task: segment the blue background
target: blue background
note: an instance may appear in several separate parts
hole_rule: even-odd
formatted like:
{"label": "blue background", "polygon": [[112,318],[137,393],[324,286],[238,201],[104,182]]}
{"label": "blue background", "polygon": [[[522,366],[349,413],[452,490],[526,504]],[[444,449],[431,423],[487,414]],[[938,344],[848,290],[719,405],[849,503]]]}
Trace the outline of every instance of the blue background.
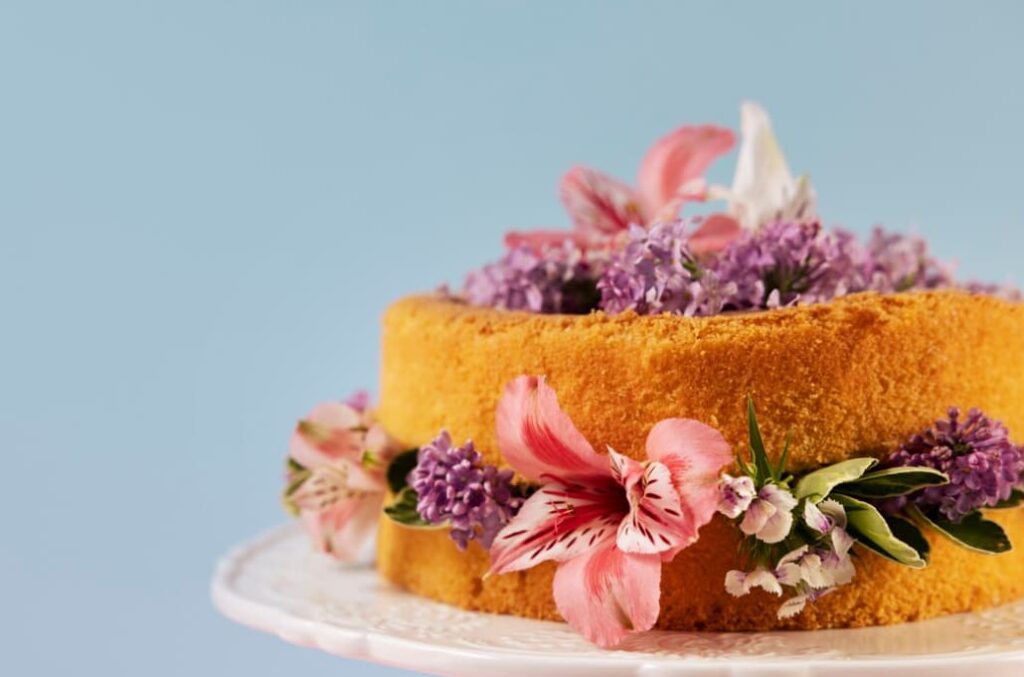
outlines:
{"label": "blue background", "polygon": [[[863,231],[876,222],[926,233],[941,256],[961,260],[963,274],[1002,280],[1018,271],[1024,223],[1021,159],[1024,154],[1023,3],[915,2],[402,2],[33,2],[0,4],[0,421],[4,483],[0,673],[16,675],[399,674],[299,649],[227,622],[211,610],[206,591],[214,559],[232,544],[284,520],[277,503],[282,455],[293,420],[316,402],[376,381],[377,320],[386,303],[407,292],[429,289],[497,255],[504,229],[567,223],[555,194],[556,179],[573,163],[586,162],[630,180],[648,143],[682,122],[719,121],[735,127],[742,98],[758,99],[770,110],[794,171],[811,171],[827,219]],[[714,168],[712,179],[730,179],[731,157]]]}

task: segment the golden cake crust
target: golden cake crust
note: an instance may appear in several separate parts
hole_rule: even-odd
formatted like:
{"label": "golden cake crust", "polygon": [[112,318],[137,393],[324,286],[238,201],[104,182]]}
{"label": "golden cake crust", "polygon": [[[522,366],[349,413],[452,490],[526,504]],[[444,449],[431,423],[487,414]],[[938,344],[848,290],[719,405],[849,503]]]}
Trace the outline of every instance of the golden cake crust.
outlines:
{"label": "golden cake crust", "polygon": [[[622,315],[550,316],[476,308],[433,297],[409,297],[391,306],[384,317],[379,418],[392,435],[408,446],[422,445],[445,427],[458,442],[471,437],[488,462],[503,465],[495,440],[494,413],[504,385],[521,374],[545,375],[577,427],[600,450],[606,445],[635,458],[642,458],[644,441],[654,422],[671,417],[695,418],[718,428],[738,452],[746,445],[745,399],[753,394],[770,453],[779,449],[788,430],[794,434],[790,469],[810,468],[856,455],[883,455],[944,414],[949,406],[978,407],[1018,431],[1024,424],[1024,305],[950,290],[891,295],[859,294],[818,306],[706,318]],[[736,601],[723,591],[724,572],[737,566],[737,531],[722,518],[703,528],[700,541],[663,568],[661,627],[671,629],[753,630],[858,626],[899,622],[991,606],[1024,597],[1024,549],[997,556],[975,554],[929,534],[933,560],[924,571],[899,567],[859,549],[857,578],[785,624],[775,618],[778,600],[761,593]],[[442,531],[418,531],[398,526],[384,518],[379,541],[379,569],[385,577],[414,592],[470,609],[558,619],[551,597],[551,564],[482,581],[487,554],[475,547],[461,554]],[[1024,511],[993,512],[1015,542],[1024,542]]]}

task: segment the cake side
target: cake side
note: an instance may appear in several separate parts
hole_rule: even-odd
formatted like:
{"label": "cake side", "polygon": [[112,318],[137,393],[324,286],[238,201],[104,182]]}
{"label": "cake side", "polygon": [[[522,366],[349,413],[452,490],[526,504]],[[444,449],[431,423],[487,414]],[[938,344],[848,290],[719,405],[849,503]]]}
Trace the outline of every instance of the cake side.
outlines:
{"label": "cake side", "polygon": [[[587,439],[638,459],[643,457],[642,442],[655,422],[668,417],[688,417],[714,425],[739,452],[746,444],[745,398],[755,396],[770,449],[779,449],[788,430],[793,432],[791,468],[812,468],[854,456],[887,454],[954,404],[983,408],[1015,429],[1024,424],[1024,306],[956,291],[937,291],[890,296],[861,294],[827,304],[757,314],[701,318],[620,316],[541,316],[473,308],[429,297],[410,297],[389,308],[384,323],[380,421],[402,442],[412,447],[446,427],[456,440],[472,438],[489,463],[502,464],[494,433],[495,410],[505,384],[520,374],[543,374],[558,391],[560,403]],[[677,630],[751,630],[846,627],[893,623],[984,608],[1024,597],[1024,555],[1020,550],[994,557],[965,550],[930,531],[931,564],[921,571],[893,564],[857,546],[857,577],[794,618],[781,620],[776,613],[778,599],[761,591],[737,601],[722,588],[726,572],[739,566],[737,551],[742,535],[720,515],[702,530],[700,540],[663,567],[660,627]],[[487,553],[474,543],[465,554],[454,548],[444,531],[409,529],[384,518],[379,537],[378,566],[384,577],[411,591],[466,608],[540,618],[559,619],[550,593],[554,567],[549,563],[524,571],[482,579],[488,568]],[[1024,537],[1024,516],[1018,511],[992,512],[1012,540]]]}
{"label": "cake side", "polygon": [[860,294],[825,304],[760,313],[703,318],[621,315],[557,316],[507,312],[473,307],[431,297],[408,297],[391,306],[384,317],[379,420],[402,443],[415,447],[447,428],[455,440],[473,439],[487,462],[502,465],[495,437],[495,410],[505,384],[521,374],[542,374],[558,392],[560,402],[585,437],[601,450],[605,444],[633,458],[642,459],[642,443],[654,423],[668,417],[694,418],[715,427],[740,451],[746,440],[745,402],[748,395],[755,397],[769,447],[778,449],[789,431],[793,436],[790,466],[796,470],[835,462],[851,456],[887,454],[951,406],[980,407],[1015,431],[1024,425],[1024,305],[951,290],[892,295]]}
{"label": "cake side", "polygon": [[[997,556],[974,553],[930,532],[927,536],[932,547],[929,567],[917,571],[875,556],[859,546],[854,549],[858,573],[853,581],[808,606],[801,615],[781,621],[777,614],[780,599],[761,590],[739,599],[728,594],[722,584],[727,572],[737,566],[736,555],[741,535],[726,519],[717,517],[701,531],[700,540],[662,568],[660,629],[680,631],[734,631],[807,630],[893,624],[989,608],[1024,598],[1024,548]],[[382,577],[411,592],[465,609],[547,620],[561,620],[551,595],[555,563],[547,562],[529,570],[483,578],[489,567],[489,553],[474,542],[466,552],[455,549],[444,530],[416,530],[383,518],[378,535],[377,566]],[[1024,511],[992,511],[988,516],[1001,524],[1015,543],[1024,540]]]}

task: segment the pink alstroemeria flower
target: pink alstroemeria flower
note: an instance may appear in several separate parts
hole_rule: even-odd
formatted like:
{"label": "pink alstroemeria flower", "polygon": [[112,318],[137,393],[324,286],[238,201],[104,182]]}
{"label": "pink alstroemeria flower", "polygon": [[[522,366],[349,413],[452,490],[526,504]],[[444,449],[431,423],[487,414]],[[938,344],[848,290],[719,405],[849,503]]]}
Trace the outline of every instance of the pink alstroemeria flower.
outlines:
{"label": "pink alstroemeria flower", "polygon": [[297,510],[316,548],[342,561],[351,561],[357,558],[360,548],[374,529],[382,507],[387,486],[385,476],[387,464],[396,447],[381,427],[375,423],[366,407],[365,397],[360,396],[347,403],[325,403],[314,408],[307,417],[299,422],[290,442],[289,455],[292,465],[289,488],[284,499]]}
{"label": "pink alstroemeria flower", "polygon": [[711,519],[717,508],[719,471],[732,461],[731,448],[719,432],[699,422],[686,419],[666,419],[654,425],[646,441],[647,460],[641,463],[609,449],[607,455],[597,454],[559,405],[554,390],[540,377],[521,376],[508,385],[497,409],[497,441],[506,461],[524,478],[541,486],[525,503],[516,517],[499,532],[492,545],[490,574],[500,574],[530,568],[548,559],[559,563],[553,585],[554,601],[565,620],[589,640],[605,648],[617,645],[629,632],[650,630],[659,616],[661,565],[697,540],[699,529]]}
{"label": "pink alstroemeria flower", "polygon": [[[731,130],[712,125],[682,127],[658,140],[651,148],[641,163],[636,189],[599,171],[583,166],[574,167],[563,176],[560,185],[561,199],[574,224],[573,231],[537,231],[508,233],[505,240],[508,247],[524,245],[537,249],[550,245],[558,246],[568,239],[584,250],[606,248],[633,225],[650,226],[654,221],[676,219],[684,202],[706,200],[707,186],[702,174],[714,160],[732,148],[736,137]],[[740,234],[739,223],[730,217],[706,220],[691,239],[690,244],[696,252],[716,251]]]}

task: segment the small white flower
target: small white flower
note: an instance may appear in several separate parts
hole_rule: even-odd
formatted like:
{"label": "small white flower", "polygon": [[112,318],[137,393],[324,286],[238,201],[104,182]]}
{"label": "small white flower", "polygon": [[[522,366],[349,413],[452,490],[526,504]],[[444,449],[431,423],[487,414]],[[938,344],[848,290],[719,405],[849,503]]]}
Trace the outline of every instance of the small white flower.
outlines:
{"label": "small white flower", "polygon": [[783,592],[780,582],[774,573],[761,566],[748,573],[734,570],[727,573],[725,584],[726,591],[735,597],[741,597],[747,595],[755,588],[759,588],[779,597]]}
{"label": "small white flower", "polygon": [[798,502],[790,492],[772,483],[763,487],[748,508],[740,525],[741,532],[749,536],[753,536],[765,543],[772,544],[780,542],[788,536],[793,526],[793,517],[792,512]]}
{"label": "small white flower", "polygon": [[756,495],[756,490],[753,480],[748,475],[735,478],[727,474],[723,474],[719,487],[719,502],[717,511],[731,519],[737,518],[747,510]]}
{"label": "small white flower", "polygon": [[796,616],[804,610],[809,599],[808,595],[804,594],[799,594],[785,601],[778,610],[777,614],[779,619],[787,619]]}
{"label": "small white flower", "polygon": [[734,597],[742,597],[750,592],[746,584],[747,573],[739,570],[732,570],[727,573],[725,580],[725,591]]}
{"label": "small white flower", "polygon": [[847,519],[844,507],[834,500],[828,499],[816,504],[810,501],[806,502],[804,512],[804,520],[807,526],[821,534],[830,536],[832,543],[832,549],[841,557],[846,556],[853,544],[853,540],[846,531]]}

